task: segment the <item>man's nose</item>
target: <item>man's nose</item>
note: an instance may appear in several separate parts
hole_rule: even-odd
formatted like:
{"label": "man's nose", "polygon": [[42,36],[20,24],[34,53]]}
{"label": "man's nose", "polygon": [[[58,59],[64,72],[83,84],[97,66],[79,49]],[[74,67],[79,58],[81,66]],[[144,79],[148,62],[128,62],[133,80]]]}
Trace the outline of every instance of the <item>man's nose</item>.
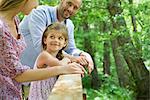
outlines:
{"label": "man's nose", "polygon": [[70,6],[68,9],[69,13],[72,13],[74,9],[74,6]]}

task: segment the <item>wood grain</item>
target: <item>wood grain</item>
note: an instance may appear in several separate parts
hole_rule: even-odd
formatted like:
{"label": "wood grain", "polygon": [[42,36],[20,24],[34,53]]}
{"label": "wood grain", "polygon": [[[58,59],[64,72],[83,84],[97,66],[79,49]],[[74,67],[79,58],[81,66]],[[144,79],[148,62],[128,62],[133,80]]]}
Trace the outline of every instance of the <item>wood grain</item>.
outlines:
{"label": "wood grain", "polygon": [[49,100],[83,100],[83,93],[82,88],[81,75],[79,74],[69,74],[65,75],[60,75],[53,89],[52,90],[52,91],[48,99]]}

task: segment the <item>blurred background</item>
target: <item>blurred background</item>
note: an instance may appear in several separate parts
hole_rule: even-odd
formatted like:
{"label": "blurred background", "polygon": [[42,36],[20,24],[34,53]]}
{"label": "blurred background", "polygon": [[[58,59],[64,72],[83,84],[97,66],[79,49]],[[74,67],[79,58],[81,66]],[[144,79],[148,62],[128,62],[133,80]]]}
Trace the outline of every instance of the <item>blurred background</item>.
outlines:
{"label": "blurred background", "polygon": [[[150,10],[150,0],[83,0],[82,6],[78,13],[73,17],[71,18],[75,26],[75,33],[76,46],[81,49],[91,54],[95,64],[94,69],[91,75],[86,75],[82,80],[83,86],[88,100],[150,100],[150,91],[149,93],[150,81],[149,83],[150,77],[149,73],[150,69]],[[59,0],[39,0],[41,5],[49,5],[54,6],[58,4]],[[19,14],[21,20],[25,15]],[[27,88],[26,92],[29,90]]]}

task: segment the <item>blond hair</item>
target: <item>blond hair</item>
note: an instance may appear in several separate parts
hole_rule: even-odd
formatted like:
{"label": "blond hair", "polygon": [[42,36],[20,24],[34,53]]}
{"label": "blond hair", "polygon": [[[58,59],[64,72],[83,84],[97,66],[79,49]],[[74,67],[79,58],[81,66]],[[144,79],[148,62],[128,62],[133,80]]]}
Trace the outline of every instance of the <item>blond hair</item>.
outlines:
{"label": "blond hair", "polygon": [[24,0],[0,0],[0,11],[4,11],[18,7]]}

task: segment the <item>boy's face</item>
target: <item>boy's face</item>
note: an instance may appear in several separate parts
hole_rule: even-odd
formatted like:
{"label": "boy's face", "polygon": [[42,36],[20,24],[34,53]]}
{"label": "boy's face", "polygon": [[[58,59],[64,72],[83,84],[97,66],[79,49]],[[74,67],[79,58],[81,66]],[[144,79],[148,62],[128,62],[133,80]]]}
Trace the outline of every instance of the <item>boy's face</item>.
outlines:
{"label": "boy's face", "polygon": [[60,14],[62,18],[66,19],[76,14],[77,12],[80,8],[82,1],[83,0],[62,0],[60,4]]}

